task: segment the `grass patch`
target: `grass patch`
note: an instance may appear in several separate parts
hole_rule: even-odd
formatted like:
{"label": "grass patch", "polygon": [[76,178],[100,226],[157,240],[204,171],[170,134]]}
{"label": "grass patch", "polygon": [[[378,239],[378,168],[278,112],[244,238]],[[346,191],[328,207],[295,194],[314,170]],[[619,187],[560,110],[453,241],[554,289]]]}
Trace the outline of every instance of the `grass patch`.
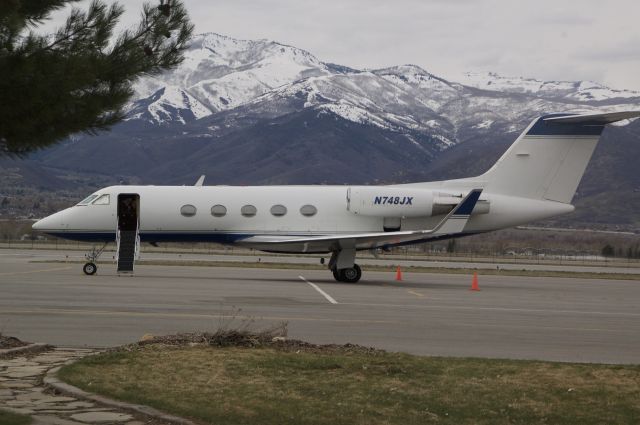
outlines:
{"label": "grass patch", "polygon": [[336,347],[323,350],[285,349],[274,347],[249,348],[231,347],[180,347],[149,344],[130,351],[118,351],[85,358],[59,371],[60,379],[87,390],[123,400],[152,406],[168,412],[211,424],[297,424],[503,424],[635,424],[640,423],[640,367],[524,361],[425,357]]}
{"label": "grass patch", "polygon": [[0,425],[26,425],[30,424],[32,420],[29,416],[17,414],[0,409]]}

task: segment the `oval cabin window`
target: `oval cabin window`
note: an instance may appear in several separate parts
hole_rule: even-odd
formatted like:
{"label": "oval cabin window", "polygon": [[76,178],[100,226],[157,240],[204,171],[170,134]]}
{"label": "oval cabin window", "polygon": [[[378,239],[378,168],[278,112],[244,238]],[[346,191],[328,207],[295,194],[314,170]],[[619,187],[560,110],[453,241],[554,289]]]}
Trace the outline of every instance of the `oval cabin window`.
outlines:
{"label": "oval cabin window", "polygon": [[300,213],[304,216],[310,217],[315,215],[317,213],[317,209],[315,206],[311,205],[305,205],[300,208]]}
{"label": "oval cabin window", "polygon": [[283,216],[287,213],[287,209],[285,206],[281,205],[276,205],[272,206],[270,211],[273,216],[279,217]]}
{"label": "oval cabin window", "polygon": [[215,217],[222,217],[226,215],[227,211],[226,207],[222,205],[214,205],[211,209],[211,214]]}
{"label": "oval cabin window", "polygon": [[197,210],[195,206],[188,204],[181,207],[180,210],[181,215],[185,216],[186,217],[192,217],[196,215]]}
{"label": "oval cabin window", "polygon": [[256,215],[257,211],[256,207],[252,205],[246,205],[241,208],[241,214],[246,217],[252,217]]}

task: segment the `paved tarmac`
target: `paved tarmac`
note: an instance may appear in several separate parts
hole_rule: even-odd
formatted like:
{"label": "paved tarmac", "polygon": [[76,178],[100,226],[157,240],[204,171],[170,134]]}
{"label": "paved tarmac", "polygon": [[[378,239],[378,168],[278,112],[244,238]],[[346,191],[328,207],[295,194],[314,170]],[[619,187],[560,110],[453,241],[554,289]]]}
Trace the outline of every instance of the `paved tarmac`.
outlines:
{"label": "paved tarmac", "polygon": [[[26,340],[60,345],[105,347],[135,341],[146,333],[161,334],[188,331],[214,331],[221,326],[240,327],[249,323],[258,328],[282,322],[288,322],[289,336],[316,343],[356,343],[390,350],[430,355],[533,359],[583,362],[640,363],[640,281],[490,276],[480,276],[480,292],[469,291],[472,276],[439,274],[405,273],[403,282],[396,282],[394,272],[366,272],[358,284],[336,283],[328,271],[169,266],[137,266],[135,276],[117,276],[114,264],[102,264],[96,276],[83,276],[80,264],[36,263],[31,261],[46,258],[32,252],[24,254],[0,255],[0,332]],[[65,258],[65,252],[56,252],[59,258]]]}

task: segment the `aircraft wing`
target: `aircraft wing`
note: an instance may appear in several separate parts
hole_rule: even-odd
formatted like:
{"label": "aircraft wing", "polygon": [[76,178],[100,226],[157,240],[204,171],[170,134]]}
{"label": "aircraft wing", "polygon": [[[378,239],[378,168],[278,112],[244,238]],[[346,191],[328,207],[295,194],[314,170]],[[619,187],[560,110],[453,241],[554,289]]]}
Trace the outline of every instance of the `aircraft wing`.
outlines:
{"label": "aircraft wing", "polygon": [[370,249],[387,246],[422,241],[429,238],[456,234],[462,232],[480,196],[482,189],[472,189],[463,200],[432,229],[426,230],[348,234],[339,234],[319,236],[305,236],[271,235],[253,236],[237,242],[240,244],[267,251],[288,252],[325,252],[351,248],[362,249]]}

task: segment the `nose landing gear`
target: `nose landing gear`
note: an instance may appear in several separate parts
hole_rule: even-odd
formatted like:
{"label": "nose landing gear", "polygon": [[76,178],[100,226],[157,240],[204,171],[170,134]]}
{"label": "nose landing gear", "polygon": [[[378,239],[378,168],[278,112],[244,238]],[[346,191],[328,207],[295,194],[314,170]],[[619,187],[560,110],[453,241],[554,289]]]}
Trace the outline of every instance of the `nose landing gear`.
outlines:
{"label": "nose landing gear", "polygon": [[85,257],[88,262],[84,264],[83,268],[83,272],[87,275],[94,275],[97,271],[97,266],[95,263],[103,252],[106,247],[108,243],[105,243],[102,247],[98,249],[94,246],[90,252],[85,255]]}

